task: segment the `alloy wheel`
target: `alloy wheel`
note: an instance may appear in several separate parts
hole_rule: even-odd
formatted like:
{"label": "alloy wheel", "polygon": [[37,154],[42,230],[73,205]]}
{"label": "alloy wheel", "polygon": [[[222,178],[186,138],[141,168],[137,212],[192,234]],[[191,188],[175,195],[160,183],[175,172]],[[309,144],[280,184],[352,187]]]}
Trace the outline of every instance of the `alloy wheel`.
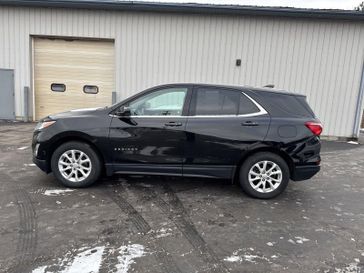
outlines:
{"label": "alloy wheel", "polygon": [[273,191],[278,188],[282,181],[282,171],[280,167],[275,163],[271,161],[260,161],[256,163],[251,167],[249,171],[248,178],[250,184],[253,189],[261,193],[268,193]]}
{"label": "alloy wheel", "polygon": [[58,161],[58,168],[62,176],[66,179],[71,182],[80,182],[86,179],[90,175],[92,168],[91,160],[87,154],[79,150],[75,150],[71,149],[73,150],[68,150],[63,153],[60,157]]}

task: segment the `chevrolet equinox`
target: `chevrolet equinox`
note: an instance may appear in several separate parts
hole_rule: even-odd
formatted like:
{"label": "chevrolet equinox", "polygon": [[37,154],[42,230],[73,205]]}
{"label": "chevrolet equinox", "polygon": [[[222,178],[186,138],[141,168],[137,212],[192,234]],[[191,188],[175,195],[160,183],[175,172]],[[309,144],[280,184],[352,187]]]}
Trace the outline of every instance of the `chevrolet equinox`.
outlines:
{"label": "chevrolet equinox", "polygon": [[309,179],[320,170],[320,135],[322,131],[322,125],[309,106],[304,95],[281,91],[270,88],[259,88],[193,84],[173,84],[155,87],[142,92],[110,107],[94,109],[80,109],[48,116],[40,121],[35,128],[32,146],[33,152],[33,160],[38,167],[47,173],[53,172],[54,176],[66,187],[86,187],[96,182],[103,173],[109,176],[115,173],[170,175],[188,177],[204,177],[230,179],[239,182],[243,190],[252,197],[261,198],[272,198],[281,193],[286,187],[290,179],[296,181]]}

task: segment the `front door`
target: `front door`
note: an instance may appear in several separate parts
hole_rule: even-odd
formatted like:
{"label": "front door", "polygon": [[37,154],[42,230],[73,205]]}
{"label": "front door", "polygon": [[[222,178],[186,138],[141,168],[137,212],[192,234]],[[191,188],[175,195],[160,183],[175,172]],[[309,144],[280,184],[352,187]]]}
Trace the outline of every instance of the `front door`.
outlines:
{"label": "front door", "polygon": [[185,130],[187,118],[185,114],[185,102],[189,92],[189,88],[182,86],[175,86],[154,90],[141,95],[121,106],[130,110],[130,116],[114,116],[111,123],[110,132],[110,145],[113,155],[113,163],[114,171],[118,172],[149,173],[182,175],[183,147],[185,139]]}

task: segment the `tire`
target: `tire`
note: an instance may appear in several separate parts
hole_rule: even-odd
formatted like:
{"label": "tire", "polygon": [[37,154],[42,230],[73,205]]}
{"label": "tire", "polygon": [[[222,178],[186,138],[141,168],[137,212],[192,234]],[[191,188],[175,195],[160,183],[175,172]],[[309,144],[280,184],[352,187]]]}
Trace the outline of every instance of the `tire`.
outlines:
{"label": "tire", "polygon": [[92,147],[86,143],[80,142],[68,142],[59,146],[54,152],[51,158],[51,168],[53,173],[57,180],[61,182],[65,186],[75,188],[87,187],[94,183],[99,179],[102,170],[101,161],[99,157]]}
{"label": "tire", "polygon": [[288,184],[290,175],[289,169],[287,163],[279,155],[268,152],[259,152],[247,158],[242,165],[239,174],[239,181],[243,191],[252,197],[262,199],[268,199],[276,197],[284,191]]}

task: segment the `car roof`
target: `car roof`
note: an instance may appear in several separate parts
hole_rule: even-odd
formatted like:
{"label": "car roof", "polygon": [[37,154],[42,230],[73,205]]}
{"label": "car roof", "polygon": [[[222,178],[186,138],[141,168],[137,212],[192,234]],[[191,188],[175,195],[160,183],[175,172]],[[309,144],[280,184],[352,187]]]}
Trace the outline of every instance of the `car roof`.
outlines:
{"label": "car roof", "polygon": [[252,87],[246,86],[244,87],[252,91],[261,92],[266,92],[280,94],[296,96],[298,96],[307,97],[304,94],[298,93],[293,92],[282,89],[279,89],[267,87]]}
{"label": "car roof", "polygon": [[170,84],[162,85],[159,87],[168,86],[185,86],[194,87],[192,86],[205,87],[217,88],[234,89],[244,91],[244,90],[248,90],[259,93],[267,93],[280,94],[297,96],[301,96],[306,97],[305,95],[298,93],[292,92],[282,89],[273,88],[267,87],[257,87],[247,86],[227,85],[215,84],[195,83],[173,83],[175,84]]}

